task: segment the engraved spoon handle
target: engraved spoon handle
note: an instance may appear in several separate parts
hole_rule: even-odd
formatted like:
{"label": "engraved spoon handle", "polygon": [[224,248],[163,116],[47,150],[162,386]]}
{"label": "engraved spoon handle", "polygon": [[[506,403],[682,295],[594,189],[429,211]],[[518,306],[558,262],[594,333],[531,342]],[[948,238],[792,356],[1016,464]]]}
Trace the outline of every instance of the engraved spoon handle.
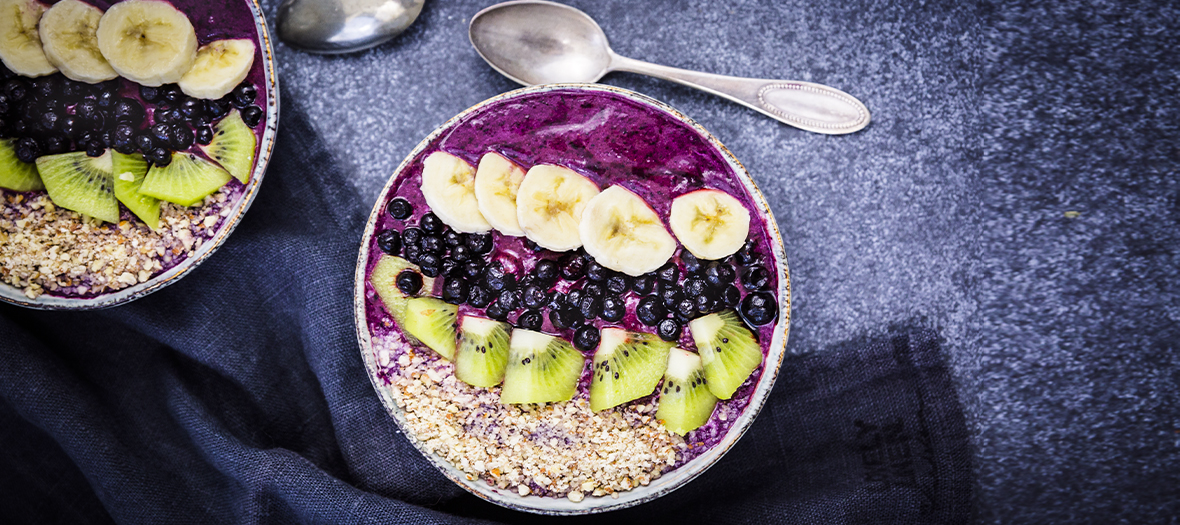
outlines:
{"label": "engraved spoon handle", "polygon": [[848,134],[862,129],[870,123],[871,116],[865,105],[855,98],[835,88],[808,82],[741,78],[674,68],[623,57],[612,53],[609,70],[637,73],[672,81],[708,92],[748,106],[782,122],[801,129],[822,134]]}

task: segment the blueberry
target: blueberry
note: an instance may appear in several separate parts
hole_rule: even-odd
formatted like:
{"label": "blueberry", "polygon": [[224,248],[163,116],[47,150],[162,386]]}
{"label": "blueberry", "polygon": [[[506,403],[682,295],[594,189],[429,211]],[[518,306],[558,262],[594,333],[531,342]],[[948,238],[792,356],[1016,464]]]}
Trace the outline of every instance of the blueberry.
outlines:
{"label": "blueberry", "polygon": [[7,115],[12,109],[14,107],[14,103],[10,101],[9,97],[5,93],[0,92],[0,115]]}
{"label": "blueberry", "polygon": [[173,84],[162,86],[161,96],[162,94],[163,99],[173,103],[177,103],[185,99],[186,96],[177,84]]}
{"label": "blueberry", "polygon": [[444,233],[442,237],[444,241],[448,246],[453,247],[459,246],[464,244],[464,235],[453,230],[449,230]]}
{"label": "blueberry", "polygon": [[441,254],[445,253],[446,247],[441,237],[434,235],[424,235],[421,240],[420,245],[423,250],[428,253]]}
{"label": "blueberry", "polygon": [[46,111],[40,117],[39,122],[44,129],[49,130],[55,130],[61,117],[56,113],[52,111]]}
{"label": "blueberry", "polygon": [[740,293],[736,286],[731,284],[725,287],[721,294],[721,302],[724,306],[732,308],[738,304],[741,298]]}
{"label": "blueberry", "polygon": [[154,141],[151,135],[147,133],[139,133],[132,139],[137,149],[142,153],[147,153],[154,149]]}
{"label": "blueberry", "polygon": [[169,143],[175,150],[180,151],[189,149],[194,143],[195,138],[192,130],[184,123],[177,122],[169,126],[168,134],[169,136]]}
{"label": "blueberry", "polygon": [[150,132],[155,143],[168,145],[171,143],[170,136],[170,125],[163,123],[157,123],[150,127],[148,131]]}
{"label": "blueberry", "polygon": [[460,278],[451,277],[446,279],[443,290],[443,300],[452,304],[461,304],[466,300],[468,291],[468,285],[466,281]]}
{"label": "blueberry", "polygon": [[558,264],[551,260],[542,260],[537,262],[533,273],[538,283],[547,287],[552,285],[557,280],[559,273]]}
{"label": "blueberry", "polygon": [[50,155],[64,153],[68,151],[70,140],[63,135],[55,134],[45,138],[43,142],[46,153]]}
{"label": "blueberry", "polygon": [[152,163],[154,166],[163,167],[169,165],[172,159],[171,153],[167,150],[161,147],[155,147],[147,153],[145,153],[145,159]]}
{"label": "blueberry", "polygon": [[767,270],[759,266],[748,267],[743,273],[742,278],[742,283],[746,289],[751,291],[764,289],[768,286],[770,279],[770,275]]}
{"label": "blueberry", "polygon": [[707,295],[701,295],[696,297],[694,301],[695,303],[697,314],[705,315],[717,310],[718,300]]}
{"label": "blueberry", "polygon": [[448,276],[454,276],[463,277],[462,272],[462,265],[449,257],[444,257],[442,260],[441,273]]}
{"label": "blueberry", "polygon": [[558,330],[564,330],[572,326],[577,323],[571,317],[571,312],[577,311],[570,309],[553,309],[549,311],[549,319],[552,326]]}
{"label": "blueberry", "polygon": [[685,298],[676,303],[673,309],[673,312],[677,319],[682,322],[686,322],[696,317],[697,311],[695,300],[689,298]]}
{"label": "blueberry", "polygon": [[3,93],[7,95],[10,101],[15,102],[23,101],[28,96],[28,84],[22,78],[13,78],[6,81],[3,85]]}
{"label": "blueberry", "polygon": [[678,281],[680,273],[679,268],[671,260],[655,272],[659,280],[667,282],[674,282]]}
{"label": "blueberry", "polygon": [[429,252],[425,252],[420,255],[418,264],[423,275],[430,277],[436,277],[443,273],[443,260],[439,255]]}
{"label": "blueberry", "polygon": [[204,117],[205,103],[201,100],[192,98],[188,98],[179,103],[179,109],[183,117],[190,122],[198,119]]}
{"label": "blueberry", "polygon": [[406,232],[403,232],[403,239],[404,249],[403,247],[404,258],[409,262],[413,264],[418,264],[423,253],[419,245],[408,244]]}
{"label": "blueberry", "polygon": [[399,255],[401,251],[402,245],[400,232],[391,229],[381,232],[377,237],[377,246],[385,253],[391,255]]}
{"label": "blueberry", "polygon": [[539,331],[543,325],[543,316],[538,310],[528,310],[521,314],[517,321],[517,326],[526,330]]}
{"label": "blueberry", "polygon": [[396,279],[396,286],[402,293],[408,296],[414,296],[420,291],[423,284],[422,276],[413,270],[409,269],[405,269],[399,273]]}
{"label": "blueberry", "polygon": [[778,314],[778,307],[773,296],[767,292],[749,293],[741,303],[739,310],[743,318],[752,325],[757,326],[764,325],[774,320]]}
{"label": "blueberry", "polygon": [[230,95],[230,100],[233,105],[238,108],[244,108],[250,105],[255,101],[257,94],[257,90],[255,86],[247,82],[243,82],[232,91]]}
{"label": "blueberry", "polygon": [[127,123],[119,123],[114,130],[114,141],[125,140],[129,142],[134,138],[136,131],[134,127]]}
{"label": "blueberry", "polygon": [[698,271],[702,268],[702,264],[691,252],[684,250],[681,254],[681,260],[687,273],[694,273]]}
{"label": "blueberry", "polygon": [[484,308],[488,306],[493,299],[492,293],[485,288],[480,286],[471,286],[468,294],[467,303],[471,306],[477,308]]}
{"label": "blueberry", "polygon": [[704,278],[710,286],[719,287],[732,283],[735,276],[735,272],[733,268],[727,264],[717,261],[713,261],[708,264],[704,271]]}
{"label": "blueberry", "polygon": [[608,278],[611,271],[604,267],[595,261],[590,261],[586,268],[586,275],[589,280],[594,281],[602,281]]}
{"label": "blueberry", "polygon": [[585,274],[586,266],[586,260],[582,257],[576,254],[569,254],[563,258],[560,267],[560,273],[562,278],[566,280],[573,281],[579,279]]}
{"label": "blueberry", "polygon": [[675,342],[679,340],[681,335],[682,327],[681,323],[671,318],[667,318],[660,321],[657,326],[657,332],[660,338],[666,341]]}
{"label": "blueberry", "polygon": [[578,306],[582,314],[586,319],[591,320],[599,316],[602,311],[602,302],[600,298],[587,295],[582,298]]}
{"label": "blueberry", "polygon": [[482,275],[484,267],[483,261],[478,259],[470,260],[463,264],[462,269],[462,273],[465,278],[473,280],[477,280]]}
{"label": "blueberry", "polygon": [[137,149],[135,143],[130,139],[125,139],[117,138],[111,147],[120,153],[128,155],[135,153]]}
{"label": "blueberry", "polygon": [[515,288],[514,277],[506,271],[504,267],[500,263],[496,262],[486,266],[484,273],[484,280],[489,289],[496,291]]}
{"label": "blueberry", "polygon": [[71,80],[67,80],[61,84],[61,94],[63,99],[67,101],[76,101],[82,99],[85,95],[87,90],[85,84]]}
{"label": "blueberry", "polygon": [[655,326],[666,314],[662,300],[656,296],[647,296],[640,300],[636,308],[636,315],[640,322],[648,326]]}
{"label": "blueberry", "polygon": [[100,144],[92,142],[87,146],[86,151],[87,156],[95,158],[100,157],[105,153],[105,148]]}
{"label": "blueberry", "polygon": [[27,137],[19,140],[15,147],[15,153],[19,160],[28,163],[33,163],[41,153],[41,147],[34,138]]}
{"label": "blueberry", "polygon": [[576,330],[573,343],[576,348],[583,352],[587,352],[594,351],[597,347],[601,339],[601,335],[598,329],[591,325],[586,325]]}
{"label": "blueberry", "polygon": [[165,111],[164,115],[167,120],[165,122],[176,124],[180,124],[186,121],[185,120],[184,116],[180,109],[175,108]]}
{"label": "blueberry", "polygon": [[670,309],[674,307],[680,300],[684,298],[683,294],[678,286],[673,283],[664,282],[659,288],[657,292],[663,302],[665,307]]}
{"label": "blueberry", "polygon": [[49,99],[53,98],[56,91],[56,76],[38,78],[32,81],[32,90],[33,96],[43,101]]}
{"label": "blueberry", "polygon": [[204,103],[204,114],[209,118],[215,120],[220,119],[227,115],[230,109],[230,104],[220,100],[206,100]]}
{"label": "blueberry", "polygon": [[157,87],[147,86],[140,85],[139,88],[140,97],[146,102],[155,102],[160,99],[161,92],[161,88]]}
{"label": "blueberry", "polygon": [[432,212],[428,212],[420,219],[420,226],[425,232],[433,234],[442,234],[446,227],[445,224]]}
{"label": "blueberry", "polygon": [[143,121],[145,116],[145,112],[143,106],[133,99],[129,98],[120,98],[115,103],[113,113],[116,121],[125,122],[131,122],[137,124]]}
{"label": "blueberry", "polygon": [[599,298],[604,294],[604,290],[601,284],[595,283],[586,283],[581,289],[583,293],[587,296],[595,297]]}
{"label": "blueberry", "polygon": [[518,290],[504,290],[500,292],[497,300],[502,306],[509,310],[515,310],[521,307],[522,299],[522,292]]}
{"label": "blueberry", "polygon": [[622,299],[615,297],[608,296],[603,298],[602,303],[602,310],[600,317],[609,322],[616,322],[622,319],[626,312],[626,304]]}
{"label": "blueberry", "polygon": [[483,255],[491,252],[493,248],[493,239],[491,234],[483,234],[471,233],[465,235],[465,244],[473,253]]}
{"label": "blueberry", "polygon": [[423,236],[422,230],[416,227],[406,227],[402,233],[404,244],[409,245],[420,246],[421,240]]}
{"label": "blueberry", "polygon": [[609,276],[606,280],[606,290],[616,295],[620,295],[626,292],[630,287],[630,279],[625,275],[616,273]]}
{"label": "blueberry", "polygon": [[456,246],[451,249],[451,257],[458,262],[462,263],[470,260],[472,256],[469,249],[465,246],[459,245],[461,246]]}
{"label": "blueberry", "polygon": [[546,306],[550,300],[550,296],[542,286],[538,284],[533,284],[523,288],[523,302],[527,308],[536,309]]}
{"label": "blueberry", "polygon": [[656,278],[653,274],[645,274],[633,279],[630,288],[640,295],[645,295],[650,294],[653,289]]}
{"label": "blueberry", "polygon": [[[114,140],[114,135],[113,130],[107,130],[101,132],[97,140],[101,145],[103,147],[109,147],[113,144]],[[92,143],[97,141],[93,140],[92,139]]]}
{"label": "blueberry", "polygon": [[487,307],[485,312],[489,318],[500,321],[505,321],[507,318],[510,311],[497,302],[491,304]]}
{"label": "blueberry", "polygon": [[683,282],[683,288],[685,296],[692,298],[706,294],[708,289],[708,284],[705,279],[698,277],[690,277]]}
{"label": "blueberry", "polygon": [[402,220],[409,218],[412,214],[413,208],[409,201],[403,198],[399,197],[391,200],[387,205],[386,210],[389,215],[395,219]]}
{"label": "blueberry", "polygon": [[253,128],[257,126],[261,121],[263,114],[262,110],[256,106],[250,106],[241,110],[240,114],[243,121],[248,127]]}
{"label": "blueberry", "polygon": [[581,300],[585,295],[584,291],[580,290],[572,290],[566,293],[564,300],[566,304],[576,307],[579,305]]}
{"label": "blueberry", "polygon": [[201,126],[195,130],[195,138],[196,142],[202,145],[208,145],[214,139],[214,134],[211,128],[207,126]]}

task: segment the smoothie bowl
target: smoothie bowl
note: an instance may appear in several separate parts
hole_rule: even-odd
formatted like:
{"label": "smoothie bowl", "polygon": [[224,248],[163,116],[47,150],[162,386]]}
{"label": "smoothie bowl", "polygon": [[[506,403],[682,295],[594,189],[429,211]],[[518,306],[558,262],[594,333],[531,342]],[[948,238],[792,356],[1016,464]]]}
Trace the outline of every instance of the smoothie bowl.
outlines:
{"label": "smoothie bowl", "polygon": [[254,0],[191,1],[187,0],[65,0],[43,3],[32,0],[0,0],[0,165],[0,300],[40,309],[86,309],[113,306],[141,297],[182,277],[223,243],[253,200],[270,158],[278,120],[278,92],[270,40],[260,8]]}
{"label": "smoothie bowl", "polygon": [[428,136],[399,167],[379,197],[363,236],[356,276],[355,311],[360,349],[376,391],[409,440],[448,477],[481,498],[510,508],[542,514],[584,514],[626,507],[656,498],[688,482],[720,459],[749,427],[773,385],[785,350],[790,312],[789,280],[783,245],[769,207],[743,167],[711,134],[677,111],[646,96],[609,86],[573,84],[530,87],[497,96],[461,113]]}

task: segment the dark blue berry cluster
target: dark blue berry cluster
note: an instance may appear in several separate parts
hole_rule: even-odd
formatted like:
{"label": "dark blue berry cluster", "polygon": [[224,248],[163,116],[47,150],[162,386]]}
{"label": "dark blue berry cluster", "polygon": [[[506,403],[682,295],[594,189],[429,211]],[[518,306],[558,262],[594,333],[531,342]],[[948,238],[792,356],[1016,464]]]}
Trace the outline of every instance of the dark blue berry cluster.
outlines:
{"label": "dark blue berry cluster", "polygon": [[141,152],[150,163],[163,166],[171,162],[171,152],[187,150],[196,143],[207,144],[213,140],[211,125],[227,115],[232,108],[238,108],[247,125],[254,129],[261,121],[264,112],[255,104],[258,88],[246,81],[220,100],[204,100],[188,97],[175,84],[158,87],[139,86],[137,91],[131,82],[119,79],[92,85],[71,80],[59,74],[33,79],[18,77],[6,68],[0,68],[0,138],[14,138],[17,157],[24,162],[32,162],[40,156],[78,151],[97,157],[110,148],[125,154]]}

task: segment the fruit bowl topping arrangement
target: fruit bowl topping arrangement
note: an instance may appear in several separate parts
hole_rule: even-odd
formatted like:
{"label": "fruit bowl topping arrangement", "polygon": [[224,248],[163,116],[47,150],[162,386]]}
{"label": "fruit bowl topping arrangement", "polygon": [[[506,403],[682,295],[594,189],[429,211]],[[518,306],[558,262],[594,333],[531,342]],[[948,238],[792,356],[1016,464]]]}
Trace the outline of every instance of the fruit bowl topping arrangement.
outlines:
{"label": "fruit bowl topping arrangement", "polygon": [[785,282],[772,221],[717,150],[695,128],[633,99],[596,88],[534,91],[483,106],[441,129],[399,168],[375,214],[363,256],[363,346],[370,344],[376,384],[404,415],[403,429],[425,452],[439,456],[472,480],[521,496],[563,497],[577,503],[589,496],[614,496],[648,484],[717,446],[750,404],[774,341],[785,338],[785,313],[778,309]]}
{"label": "fruit bowl topping arrangement", "polygon": [[105,9],[79,0],[62,0],[49,7],[34,0],[0,0],[0,116],[0,280],[32,299],[44,294],[70,298],[89,298],[143,283],[189,258],[225,224],[251,180],[258,158],[267,104],[261,51],[250,5],[245,2],[215,6],[158,0],[122,0]]}

